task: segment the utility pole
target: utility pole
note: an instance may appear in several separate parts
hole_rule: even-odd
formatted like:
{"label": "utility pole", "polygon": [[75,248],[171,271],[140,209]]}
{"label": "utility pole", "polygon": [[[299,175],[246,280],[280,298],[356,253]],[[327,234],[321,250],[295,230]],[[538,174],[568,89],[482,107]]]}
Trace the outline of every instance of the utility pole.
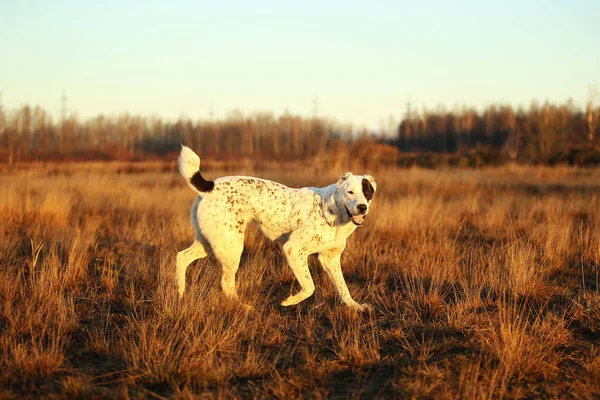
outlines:
{"label": "utility pole", "polygon": [[415,132],[413,132],[413,125],[416,121],[413,121],[413,109],[411,99],[407,94],[405,104],[405,112],[402,119],[398,125],[398,133],[397,137],[402,151],[410,151],[414,143]]}
{"label": "utility pole", "polygon": [[[5,122],[3,105],[2,98],[2,93],[0,90],[0,137],[1,139],[4,135],[5,127]],[[10,137],[7,138],[8,154],[8,163],[12,165],[12,153],[11,142]]]}
{"label": "utility pole", "polygon": [[3,100],[2,93],[0,90],[0,140],[4,137],[5,129],[5,118],[3,106]]}
{"label": "utility pole", "polygon": [[66,116],[66,105],[67,99],[65,89],[63,89],[62,95],[60,99],[61,101],[61,130],[63,129],[64,123]]}
{"label": "utility pole", "polygon": [[214,122],[214,102],[212,101],[210,101],[209,106],[209,117],[211,122]]}
{"label": "utility pole", "polygon": [[316,94],[313,97],[312,104],[313,118],[315,119],[317,118],[318,110],[318,98]]}
{"label": "utility pole", "polygon": [[593,87],[589,85],[589,94],[588,101],[586,109],[585,114],[588,130],[588,140],[590,145],[593,145],[595,140],[595,135],[600,115],[600,108],[594,108],[594,101],[598,95],[598,91]]}
{"label": "utility pole", "polygon": [[59,152],[63,153],[66,140],[65,135],[65,124],[67,108],[66,107],[67,101],[66,92],[64,88],[60,99],[61,103],[61,119],[60,138],[58,138],[58,144]]}
{"label": "utility pole", "polygon": [[[13,154],[15,138],[15,130],[9,130],[6,132],[7,136],[7,143],[8,157],[7,161],[10,166],[13,162]],[[0,136],[4,136],[5,132],[5,127],[6,123],[3,106],[2,97],[2,92],[0,92]]]}
{"label": "utility pole", "polygon": [[5,122],[4,115],[3,104],[2,100],[3,100],[2,96],[2,92],[0,90],[0,135],[1,137],[4,133],[4,128]]}

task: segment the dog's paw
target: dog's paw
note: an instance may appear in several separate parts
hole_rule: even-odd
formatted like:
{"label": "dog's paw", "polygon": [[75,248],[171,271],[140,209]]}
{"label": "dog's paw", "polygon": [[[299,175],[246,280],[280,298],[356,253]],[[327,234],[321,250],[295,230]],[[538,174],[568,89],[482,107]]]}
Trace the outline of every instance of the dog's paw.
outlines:
{"label": "dog's paw", "polygon": [[362,312],[373,312],[373,307],[367,303],[364,303],[359,305],[358,304],[357,311]]}
{"label": "dog's paw", "polygon": [[287,307],[298,304],[298,303],[288,298],[280,303],[282,307]]}

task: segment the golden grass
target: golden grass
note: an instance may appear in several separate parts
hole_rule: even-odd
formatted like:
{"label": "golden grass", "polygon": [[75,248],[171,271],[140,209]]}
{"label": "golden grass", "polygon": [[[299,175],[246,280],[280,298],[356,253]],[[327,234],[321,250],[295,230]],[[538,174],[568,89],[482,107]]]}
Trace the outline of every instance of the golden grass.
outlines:
{"label": "golden grass", "polygon": [[[137,398],[157,397],[274,398],[502,398],[567,397],[590,398],[600,396],[600,170],[509,166],[497,169],[469,170],[371,170],[380,184],[367,223],[351,237],[341,262],[353,297],[375,306],[372,314],[356,314],[337,302],[334,289],[313,256],[308,260],[318,289],[314,296],[294,308],[284,309],[277,304],[298,287],[279,249],[255,230],[248,232],[238,280],[239,297],[256,308],[251,313],[226,300],[219,290],[220,270],[212,256],[195,263],[188,271],[189,290],[180,302],[173,287],[174,255],[193,240],[188,211],[195,196],[175,171],[174,163],[23,165],[0,172],[0,397]],[[227,171],[278,180],[294,187],[330,184],[342,171],[323,170],[315,178],[312,167],[298,165],[284,168]],[[226,173],[214,168],[205,174],[213,178]]]}

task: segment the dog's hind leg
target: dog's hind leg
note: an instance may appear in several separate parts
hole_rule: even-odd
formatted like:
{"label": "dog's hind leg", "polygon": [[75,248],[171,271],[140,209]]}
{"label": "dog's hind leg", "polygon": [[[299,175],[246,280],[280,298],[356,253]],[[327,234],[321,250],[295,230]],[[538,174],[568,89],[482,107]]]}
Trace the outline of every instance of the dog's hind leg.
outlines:
{"label": "dog's hind leg", "polygon": [[308,255],[300,251],[300,244],[288,241],[283,247],[284,253],[293,272],[301,287],[301,289],[298,293],[291,295],[280,304],[283,306],[288,306],[297,304],[309,297],[315,292],[315,286],[308,265],[307,259]]}
{"label": "dog's hind leg", "polygon": [[175,279],[180,298],[182,297],[185,290],[185,278],[187,268],[192,262],[200,258],[206,257],[208,254],[203,244],[199,241],[195,241],[191,246],[179,252],[178,253],[176,259],[176,266]]}
{"label": "dog's hind leg", "polygon": [[230,234],[226,240],[215,241],[213,245],[213,252],[220,263],[222,268],[221,286],[224,293],[229,299],[237,299],[238,297],[236,289],[236,274],[239,267],[244,241],[244,233],[236,233],[235,238]]}

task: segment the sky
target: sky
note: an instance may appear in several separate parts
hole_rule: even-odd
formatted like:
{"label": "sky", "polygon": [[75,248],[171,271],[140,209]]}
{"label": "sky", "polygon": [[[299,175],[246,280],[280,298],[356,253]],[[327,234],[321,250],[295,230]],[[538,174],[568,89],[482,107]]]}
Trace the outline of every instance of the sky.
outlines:
{"label": "sky", "polygon": [[478,1],[296,1],[114,1],[33,0],[0,2],[0,89],[5,110],[38,104],[56,117],[60,114],[62,90],[67,96],[67,108],[83,119],[100,114],[112,115],[124,112],[175,119],[183,115],[193,119],[222,118],[235,109],[248,116],[256,112],[291,113],[310,117],[316,111],[319,116],[375,130],[401,119],[409,102],[414,109],[464,105],[480,108],[493,103],[528,107],[533,99],[561,104],[570,98],[581,108],[587,100],[590,85],[600,89],[600,0]]}

